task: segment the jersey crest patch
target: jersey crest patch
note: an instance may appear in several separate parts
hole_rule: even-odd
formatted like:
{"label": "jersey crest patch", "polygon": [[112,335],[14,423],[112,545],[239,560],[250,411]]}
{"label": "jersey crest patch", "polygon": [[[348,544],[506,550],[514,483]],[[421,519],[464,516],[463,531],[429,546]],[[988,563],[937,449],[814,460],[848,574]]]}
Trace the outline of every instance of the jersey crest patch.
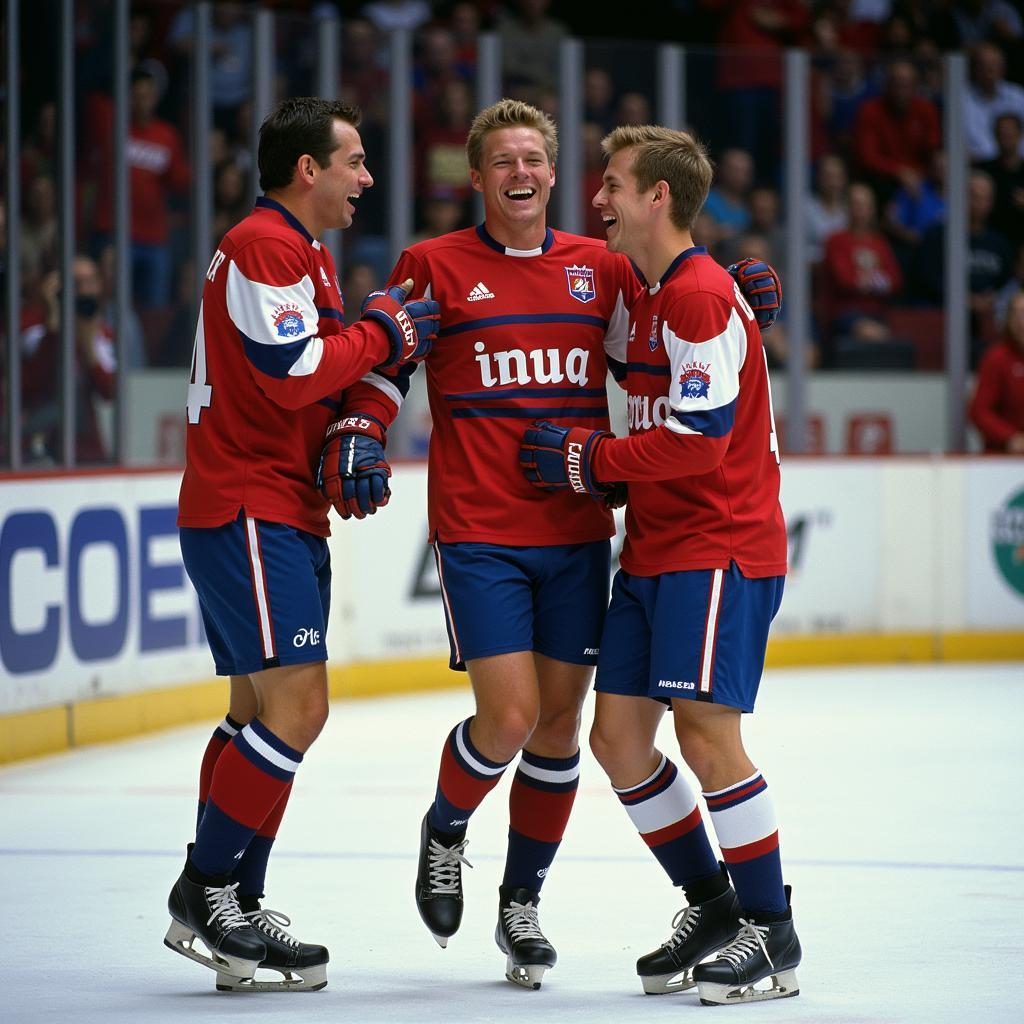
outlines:
{"label": "jersey crest patch", "polygon": [[708,372],[711,364],[697,363],[689,363],[683,365],[679,380],[681,387],[681,398],[688,399],[709,398],[709,390],[711,383],[711,378]]}
{"label": "jersey crest patch", "polygon": [[658,319],[656,313],[652,318],[649,339],[649,347],[651,352],[655,352],[658,347],[658,331],[657,327]]}
{"label": "jersey crest patch", "polygon": [[320,270],[321,277],[324,287],[329,290],[331,286],[331,283],[326,272],[325,268],[321,265]]}
{"label": "jersey crest patch", "polygon": [[278,337],[289,338],[300,336],[305,330],[304,322],[300,308],[292,303],[277,307],[273,312],[273,321]]}
{"label": "jersey crest patch", "polygon": [[572,265],[574,266],[564,268],[566,273],[569,292],[572,297],[583,303],[592,302],[596,297],[596,289],[594,279],[594,270],[586,266]]}

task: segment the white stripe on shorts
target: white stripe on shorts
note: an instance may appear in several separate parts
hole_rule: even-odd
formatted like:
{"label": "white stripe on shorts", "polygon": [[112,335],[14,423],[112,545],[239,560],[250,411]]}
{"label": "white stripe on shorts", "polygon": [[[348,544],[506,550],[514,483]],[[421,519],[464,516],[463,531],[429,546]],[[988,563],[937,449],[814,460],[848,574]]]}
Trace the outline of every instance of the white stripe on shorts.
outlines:
{"label": "white stripe on shorts", "polygon": [[445,613],[455,648],[454,654],[457,662],[463,662],[461,650],[445,584],[441,561],[441,554],[438,543],[435,541],[433,546],[440,587]]}
{"label": "white stripe on shorts", "polygon": [[264,658],[269,659],[274,658],[276,654],[270,620],[269,599],[259,546],[256,522],[252,517],[246,517],[246,525],[250,563],[259,619]]}
{"label": "white stripe on shorts", "polygon": [[714,648],[723,578],[723,569],[713,569],[711,595],[705,629],[704,648],[702,658],[699,688],[701,693],[709,693],[711,688],[711,672],[713,661]]}

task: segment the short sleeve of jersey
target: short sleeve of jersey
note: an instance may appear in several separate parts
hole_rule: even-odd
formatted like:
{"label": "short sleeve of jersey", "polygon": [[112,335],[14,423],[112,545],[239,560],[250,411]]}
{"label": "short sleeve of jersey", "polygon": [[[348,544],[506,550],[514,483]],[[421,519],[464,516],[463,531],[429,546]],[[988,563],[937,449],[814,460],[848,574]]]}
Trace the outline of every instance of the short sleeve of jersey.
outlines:
{"label": "short sleeve of jersey", "polygon": [[628,259],[620,254],[613,257],[615,263],[617,298],[609,320],[609,324],[604,343],[604,347],[609,368],[617,381],[623,381],[626,374],[629,321],[629,311],[640,290],[640,283]]}
{"label": "short sleeve of jersey", "polygon": [[704,291],[681,296],[665,310],[661,331],[661,338],[669,359],[669,414],[665,422],[666,428],[678,434],[723,437],[733,429],[739,390],[739,373],[746,358],[747,337],[740,311],[719,296]]}

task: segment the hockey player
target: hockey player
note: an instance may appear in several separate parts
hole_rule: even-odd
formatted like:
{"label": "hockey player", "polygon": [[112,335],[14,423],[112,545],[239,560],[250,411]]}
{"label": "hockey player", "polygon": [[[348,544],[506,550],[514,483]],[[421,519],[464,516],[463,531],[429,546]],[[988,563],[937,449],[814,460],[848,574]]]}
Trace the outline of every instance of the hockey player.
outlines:
{"label": "hockey player", "polygon": [[[687,901],[667,942],[636,964],[646,992],[680,991],[697,985],[701,1002],[723,1004],[796,995],[800,947],[793,925],[789,887],[783,885],[776,818],[764,778],[747,757],[741,738],[741,713],[752,711],[762,671],[769,626],[781,602],[787,555],[785,526],[779,501],[779,459],[767,370],[757,319],[734,279],[693,242],[690,231],[710,187],[712,171],[704,149],[688,134],[650,125],[617,128],[603,142],[609,162],[594,203],[606,225],[609,249],[630,255],[649,284],[632,309],[627,374],[629,437],[617,439],[586,426],[564,428],[543,422],[526,431],[521,459],[524,472],[537,487],[599,497],[611,482],[627,481],[626,539],[602,638],[591,746],[638,831]],[[699,780],[724,859],[725,871],[716,862],[693,791],[671,761],[653,746],[665,705],[670,705],[682,757]],[[768,275],[755,300],[778,304]]]}
{"label": "hockey player", "polygon": [[[344,104],[311,98],[285,100],[268,116],[260,131],[258,158],[262,196],[249,216],[226,234],[207,269],[187,398],[186,467],[180,493],[178,524],[184,564],[198,595],[217,674],[230,676],[229,714],[210,740],[202,763],[198,828],[183,871],[170,893],[167,946],[218,971],[217,988],[313,990],[325,986],[328,952],[323,946],[301,943],[287,932],[288,917],[261,907],[268,857],[299,765],[327,719],[326,632],[329,601],[328,504],[316,489],[315,476],[325,428],[339,409],[342,390],[355,385],[373,366],[396,366],[425,356],[436,333],[437,303],[430,301],[405,302],[401,287],[367,304],[363,319],[346,329],[333,258],[318,240],[325,230],[350,226],[357,197],[373,184],[357,129],[360,114]],[[252,981],[258,965],[281,973],[284,981]],[[211,953],[207,957],[196,947],[197,936]]]}

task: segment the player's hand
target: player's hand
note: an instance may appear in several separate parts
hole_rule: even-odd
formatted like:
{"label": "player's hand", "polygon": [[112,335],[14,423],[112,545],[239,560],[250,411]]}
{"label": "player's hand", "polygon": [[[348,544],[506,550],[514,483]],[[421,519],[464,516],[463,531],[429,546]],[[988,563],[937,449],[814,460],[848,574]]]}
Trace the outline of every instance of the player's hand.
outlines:
{"label": "player's hand", "polygon": [[520,451],[520,467],[528,482],[542,490],[553,491],[569,489],[602,501],[613,486],[600,483],[594,477],[591,466],[593,456],[599,444],[606,438],[614,437],[609,432],[580,428],[566,428],[547,421],[535,421],[524,433]]}
{"label": "player's hand", "polygon": [[328,428],[317,474],[317,485],[321,493],[333,506],[343,521],[351,518],[362,519],[388,504],[391,492],[387,482],[392,473],[384,452],[384,429],[375,419],[354,414],[334,422]]}
{"label": "player's hand", "polygon": [[728,267],[728,271],[736,281],[744,297],[751,308],[762,331],[768,330],[776,321],[782,308],[782,286],[778,275],[772,266],[768,263],[748,257]]}
{"label": "player's hand", "polygon": [[388,332],[391,349],[389,357],[381,366],[387,368],[411,361],[420,361],[427,356],[437,335],[440,317],[440,306],[435,300],[423,298],[407,302],[407,296],[413,285],[412,278],[384,291],[373,291],[366,296],[361,309],[361,317],[379,322]]}
{"label": "player's hand", "polygon": [[628,487],[626,482],[618,482],[613,484],[604,492],[603,501],[605,507],[611,510],[615,510],[625,506],[628,498]]}

